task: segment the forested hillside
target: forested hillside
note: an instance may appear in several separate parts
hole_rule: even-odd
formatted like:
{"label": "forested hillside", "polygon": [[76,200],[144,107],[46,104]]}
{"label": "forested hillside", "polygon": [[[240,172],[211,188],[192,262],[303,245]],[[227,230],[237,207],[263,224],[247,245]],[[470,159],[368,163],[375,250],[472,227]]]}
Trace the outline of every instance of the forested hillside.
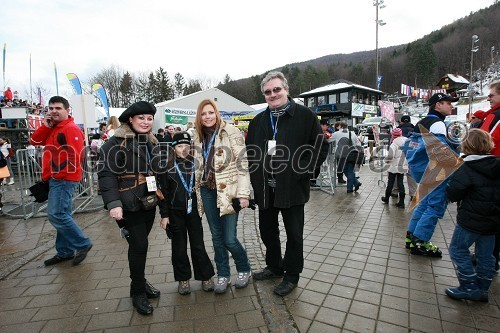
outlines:
{"label": "forested hillside", "polygon": [[[380,49],[380,73],[383,77],[380,89],[388,93],[399,91],[401,83],[417,86],[421,88],[431,88],[438,82],[439,78],[448,73],[457,73],[469,79],[472,35],[478,35],[480,40],[477,44],[480,48],[474,55],[474,66],[473,73],[491,63],[491,46],[495,50],[493,55],[497,60],[500,47],[500,2],[489,7],[473,13],[409,44]],[[300,63],[288,64],[276,69],[281,71],[288,77],[291,95],[295,96],[301,93],[329,83],[338,79],[345,79],[371,87],[375,87],[375,50],[362,52],[330,55]],[[264,102],[260,89],[260,79],[264,73],[249,78],[233,81],[227,76],[225,82],[219,84],[218,88],[249,104],[254,104]]]}

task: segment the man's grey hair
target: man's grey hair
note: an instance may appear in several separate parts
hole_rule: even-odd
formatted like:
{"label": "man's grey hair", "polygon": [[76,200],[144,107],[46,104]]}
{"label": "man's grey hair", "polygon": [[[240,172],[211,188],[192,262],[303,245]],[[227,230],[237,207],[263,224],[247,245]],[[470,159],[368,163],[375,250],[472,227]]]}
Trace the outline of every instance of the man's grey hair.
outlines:
{"label": "man's grey hair", "polygon": [[491,88],[489,89],[494,89],[498,95],[499,93],[500,95],[500,80],[495,81],[491,82],[489,87]]}
{"label": "man's grey hair", "polygon": [[264,93],[264,85],[271,80],[277,78],[281,80],[283,85],[283,86],[287,92],[289,92],[289,88],[287,80],[283,74],[283,73],[276,71],[271,71],[273,72],[269,72],[262,80],[261,85],[261,92]]}

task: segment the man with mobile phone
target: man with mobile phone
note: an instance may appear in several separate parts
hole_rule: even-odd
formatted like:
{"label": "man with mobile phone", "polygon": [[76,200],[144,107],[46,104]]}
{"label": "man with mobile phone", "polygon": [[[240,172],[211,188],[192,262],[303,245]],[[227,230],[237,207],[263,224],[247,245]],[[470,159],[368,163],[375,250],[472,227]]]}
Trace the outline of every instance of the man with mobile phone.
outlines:
{"label": "man with mobile phone", "polygon": [[86,258],[87,254],[92,247],[92,242],[84,234],[72,216],[72,198],[75,188],[82,178],[82,161],[84,145],[84,135],[80,128],[74,123],[74,119],[70,115],[70,108],[69,103],[64,97],[54,96],[49,101],[49,109],[43,121],[43,125],[36,130],[31,137],[30,144],[37,146],[45,146],[42,161],[42,180],[49,182],[48,208],[47,212],[49,221],[57,231],[56,242],[56,255],[44,261],[45,266],[53,265],[73,258],[73,265],[78,265]]}

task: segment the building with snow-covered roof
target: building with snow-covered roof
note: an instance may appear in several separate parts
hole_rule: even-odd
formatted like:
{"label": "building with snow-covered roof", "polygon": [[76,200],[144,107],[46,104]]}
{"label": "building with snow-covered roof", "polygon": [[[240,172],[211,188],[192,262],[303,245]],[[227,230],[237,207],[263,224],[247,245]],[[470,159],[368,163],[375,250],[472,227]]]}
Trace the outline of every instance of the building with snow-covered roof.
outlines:
{"label": "building with snow-covered roof", "polygon": [[379,100],[381,100],[384,94],[382,91],[354,83],[346,80],[340,79],[332,83],[300,94],[299,97],[304,98],[304,104],[323,118],[333,118],[337,120],[346,120],[349,124],[354,125],[363,119],[370,116],[376,116],[378,110],[377,105]]}
{"label": "building with snow-covered roof", "polygon": [[458,90],[467,89],[468,85],[469,85],[469,81],[460,75],[456,74],[447,74],[441,78],[436,85],[438,87],[441,89],[446,89],[447,93],[455,96],[455,95]]}
{"label": "building with snow-covered roof", "polygon": [[192,94],[156,104],[157,112],[154,119],[153,130],[155,132],[160,128],[164,128],[166,124],[171,124],[175,126],[183,127],[190,121],[194,122],[198,105],[203,99],[210,99],[214,100],[220,112],[223,119],[232,123],[232,116],[242,116],[254,111],[252,107],[217,88],[212,88],[202,91],[196,92]]}

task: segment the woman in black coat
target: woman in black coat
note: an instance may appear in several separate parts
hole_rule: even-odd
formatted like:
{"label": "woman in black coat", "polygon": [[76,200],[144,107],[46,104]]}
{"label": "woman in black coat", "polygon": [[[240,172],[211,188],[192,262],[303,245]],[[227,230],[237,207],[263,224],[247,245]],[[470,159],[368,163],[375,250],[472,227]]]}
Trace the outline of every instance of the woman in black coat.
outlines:
{"label": "woman in black coat", "polygon": [[153,308],[147,299],[159,297],[160,291],[154,288],[145,278],[145,268],[148,246],[148,236],[152,228],[156,213],[156,205],[154,201],[149,207],[145,207],[140,200],[147,197],[156,201],[156,185],[148,185],[149,180],[154,180],[159,161],[157,154],[157,140],[151,132],[156,107],[148,102],[141,101],[133,104],[123,112],[119,119],[122,124],[111,138],[101,147],[98,169],[99,184],[105,208],[109,210],[110,216],[116,220],[122,236],[129,244],[128,255],[131,283],[130,294],[133,299],[133,305],[140,314],[147,315],[153,313]]}

